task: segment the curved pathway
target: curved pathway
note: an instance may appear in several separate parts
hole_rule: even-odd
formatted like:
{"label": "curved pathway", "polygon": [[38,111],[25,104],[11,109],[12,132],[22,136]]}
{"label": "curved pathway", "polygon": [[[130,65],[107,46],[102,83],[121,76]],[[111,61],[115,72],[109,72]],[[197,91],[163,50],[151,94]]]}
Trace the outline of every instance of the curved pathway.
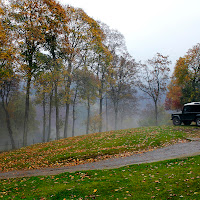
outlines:
{"label": "curved pathway", "polygon": [[20,177],[43,176],[51,175],[55,175],[66,172],[71,172],[89,170],[107,169],[118,168],[124,166],[143,163],[148,163],[166,160],[178,158],[188,157],[191,156],[200,155],[200,141],[199,140],[186,143],[180,143],[166,147],[158,149],[152,151],[139,154],[135,154],[128,157],[116,158],[114,158],[106,160],[74,166],[63,167],[59,168],[48,168],[31,170],[23,171],[16,171],[6,172],[4,173],[0,172],[0,179],[4,179]]}

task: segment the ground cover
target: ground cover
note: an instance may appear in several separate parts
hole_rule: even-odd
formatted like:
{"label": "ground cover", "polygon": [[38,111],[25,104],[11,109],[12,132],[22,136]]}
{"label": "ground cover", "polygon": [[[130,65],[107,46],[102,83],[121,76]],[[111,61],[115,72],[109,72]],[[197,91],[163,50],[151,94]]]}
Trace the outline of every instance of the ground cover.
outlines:
{"label": "ground cover", "polygon": [[23,178],[10,179],[6,180],[0,180],[0,199],[36,199],[40,200],[51,199],[61,200],[76,199],[80,200],[83,199],[191,199],[200,199],[200,156],[196,156],[194,157],[164,161],[155,163],[135,165],[124,167],[118,169],[89,171],[70,173],[65,173],[55,176]]}
{"label": "ground cover", "polygon": [[55,167],[75,165],[87,162],[92,162],[111,157],[125,156],[136,153],[148,151],[179,142],[186,142],[186,138],[199,137],[200,133],[200,129],[195,126],[181,126],[177,127],[171,126],[163,126],[159,127],[147,127],[130,129],[124,130],[112,131],[101,133],[97,133],[75,137],[68,138],[41,144],[34,145],[17,150],[8,152],[0,153],[0,170],[3,172],[14,170],[19,170],[38,169],[48,167]]}

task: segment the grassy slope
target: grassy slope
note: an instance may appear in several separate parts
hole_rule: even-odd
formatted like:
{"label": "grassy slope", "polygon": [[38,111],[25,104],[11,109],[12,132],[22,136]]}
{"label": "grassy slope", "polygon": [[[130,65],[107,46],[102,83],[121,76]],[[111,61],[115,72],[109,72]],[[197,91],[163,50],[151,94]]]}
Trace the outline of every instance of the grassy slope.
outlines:
{"label": "grassy slope", "polygon": [[6,171],[22,169],[35,169],[47,167],[55,167],[80,164],[86,162],[92,162],[99,159],[104,159],[105,157],[118,156],[123,156],[127,154],[131,154],[143,151],[149,151],[153,149],[184,141],[188,137],[199,137],[200,133],[200,129],[194,126],[186,127],[182,126],[178,127],[168,126],[164,126],[160,127],[153,127],[139,128],[115,131],[111,131],[103,133],[98,133],[70,138],[60,140],[47,143],[34,145],[14,151],[1,153],[0,156],[0,171]]}

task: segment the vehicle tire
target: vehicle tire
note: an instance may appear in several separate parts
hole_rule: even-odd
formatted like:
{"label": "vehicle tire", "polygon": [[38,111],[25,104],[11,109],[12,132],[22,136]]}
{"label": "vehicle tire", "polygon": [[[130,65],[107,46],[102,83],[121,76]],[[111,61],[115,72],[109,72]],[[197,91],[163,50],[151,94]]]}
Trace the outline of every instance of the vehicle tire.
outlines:
{"label": "vehicle tire", "polygon": [[181,121],[178,117],[174,117],[173,120],[173,124],[176,126],[181,125]]}
{"label": "vehicle tire", "polygon": [[200,126],[200,118],[197,118],[196,120],[196,124],[199,128]]}
{"label": "vehicle tire", "polygon": [[190,125],[191,123],[191,121],[184,121],[183,124],[186,125]]}

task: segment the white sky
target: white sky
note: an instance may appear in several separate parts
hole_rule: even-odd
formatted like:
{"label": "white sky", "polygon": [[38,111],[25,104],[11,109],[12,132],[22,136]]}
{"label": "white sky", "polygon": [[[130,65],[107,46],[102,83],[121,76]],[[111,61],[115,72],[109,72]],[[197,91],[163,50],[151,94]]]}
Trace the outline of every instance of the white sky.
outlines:
{"label": "white sky", "polygon": [[61,4],[67,5],[68,4],[77,7],[82,8],[88,15],[96,20],[99,20],[122,33],[125,37],[129,53],[138,61],[140,60],[144,61],[154,56],[158,52],[164,55],[169,55],[170,60],[173,61],[173,65],[180,56],[184,56],[188,49],[200,42],[200,0],[119,0],[103,0],[99,1],[91,0],[59,0]]}

